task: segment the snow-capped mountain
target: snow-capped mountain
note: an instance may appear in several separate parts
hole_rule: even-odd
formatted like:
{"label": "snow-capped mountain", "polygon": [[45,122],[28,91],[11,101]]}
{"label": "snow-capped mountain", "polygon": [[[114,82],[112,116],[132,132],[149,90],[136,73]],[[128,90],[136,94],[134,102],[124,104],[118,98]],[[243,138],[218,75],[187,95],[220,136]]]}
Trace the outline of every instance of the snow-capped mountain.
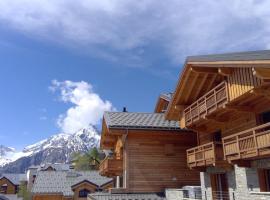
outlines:
{"label": "snow-capped mountain", "polygon": [[15,149],[10,147],[7,147],[3,145],[0,145],[0,167],[1,167],[12,161],[10,158],[10,154],[13,154],[15,151]]}
{"label": "snow-capped mountain", "polygon": [[[34,165],[38,165],[44,163],[62,163],[70,161],[71,155],[74,152],[86,152],[90,150],[90,149],[99,145],[100,136],[96,128],[90,125],[86,128],[81,129],[73,134],[68,134],[62,133],[54,135],[49,138],[28,146],[24,148],[21,152],[16,152],[13,148],[13,152],[5,155],[6,162],[3,161],[2,168],[0,168],[0,171],[5,172],[24,172],[29,166]],[[1,160],[0,161],[0,167],[1,167]]]}

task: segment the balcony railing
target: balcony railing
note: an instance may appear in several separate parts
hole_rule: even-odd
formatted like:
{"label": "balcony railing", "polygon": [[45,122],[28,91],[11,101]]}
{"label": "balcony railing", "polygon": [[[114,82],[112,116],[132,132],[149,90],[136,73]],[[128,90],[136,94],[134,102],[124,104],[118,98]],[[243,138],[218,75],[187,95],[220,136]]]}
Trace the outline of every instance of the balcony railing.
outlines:
{"label": "balcony railing", "polygon": [[215,111],[219,108],[221,107],[229,101],[228,93],[227,88],[227,83],[224,81],[218,85],[196,101],[185,109],[184,111],[185,123],[186,126],[189,126],[203,118],[208,114],[209,114]]}
{"label": "balcony railing", "polygon": [[112,177],[120,175],[122,175],[123,169],[123,160],[121,159],[117,159],[114,157],[107,157],[100,163],[99,170],[100,174],[104,176]]}
{"label": "balcony railing", "polygon": [[220,161],[223,160],[222,142],[211,142],[194,148],[192,148],[187,150],[187,158],[188,166],[191,168],[199,167],[203,167],[213,165],[217,164],[216,163],[216,161]]}
{"label": "balcony railing", "polygon": [[230,161],[234,160],[245,159],[253,159],[257,157],[266,156],[270,156],[270,123],[266,123],[266,124],[261,125],[238,133],[233,135],[228,136],[223,138],[223,143],[224,155],[226,159]]}

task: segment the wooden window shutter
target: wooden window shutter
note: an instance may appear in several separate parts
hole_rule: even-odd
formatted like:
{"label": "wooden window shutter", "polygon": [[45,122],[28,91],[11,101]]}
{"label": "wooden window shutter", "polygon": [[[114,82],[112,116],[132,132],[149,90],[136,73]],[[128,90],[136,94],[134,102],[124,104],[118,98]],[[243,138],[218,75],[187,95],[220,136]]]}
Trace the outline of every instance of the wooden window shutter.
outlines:
{"label": "wooden window shutter", "polygon": [[265,171],[266,173],[265,169],[258,169],[257,171],[258,175],[260,190],[262,192],[267,192],[267,187],[266,176]]}

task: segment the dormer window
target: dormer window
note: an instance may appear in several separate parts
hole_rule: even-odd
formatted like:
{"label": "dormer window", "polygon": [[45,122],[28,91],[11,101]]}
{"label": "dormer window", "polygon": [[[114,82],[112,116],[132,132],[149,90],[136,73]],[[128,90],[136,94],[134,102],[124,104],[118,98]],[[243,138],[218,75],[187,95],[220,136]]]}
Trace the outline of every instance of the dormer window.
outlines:
{"label": "dormer window", "polygon": [[79,197],[84,198],[86,198],[90,192],[88,189],[83,189],[79,191]]}

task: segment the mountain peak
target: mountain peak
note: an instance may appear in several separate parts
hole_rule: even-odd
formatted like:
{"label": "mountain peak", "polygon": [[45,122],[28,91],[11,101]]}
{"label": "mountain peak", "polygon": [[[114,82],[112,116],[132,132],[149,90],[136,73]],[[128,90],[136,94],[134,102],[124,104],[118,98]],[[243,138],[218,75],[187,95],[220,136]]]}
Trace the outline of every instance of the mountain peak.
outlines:
{"label": "mountain peak", "polygon": [[[27,168],[31,165],[37,165],[48,162],[54,163],[55,162],[69,162],[72,152],[86,152],[95,147],[99,147],[100,135],[97,129],[93,126],[89,125],[88,127],[80,129],[80,130],[72,134],[61,133],[53,135],[46,139],[40,141],[34,144],[28,146],[24,148],[22,152],[13,152],[14,155],[4,158],[7,160],[0,161],[0,167],[2,162],[3,162],[2,166],[5,165],[2,170],[9,172],[11,168],[14,169],[14,165],[18,165],[18,163],[24,163],[22,167],[17,169],[10,172],[20,172]],[[23,162],[23,160],[28,160],[28,164]]]}

